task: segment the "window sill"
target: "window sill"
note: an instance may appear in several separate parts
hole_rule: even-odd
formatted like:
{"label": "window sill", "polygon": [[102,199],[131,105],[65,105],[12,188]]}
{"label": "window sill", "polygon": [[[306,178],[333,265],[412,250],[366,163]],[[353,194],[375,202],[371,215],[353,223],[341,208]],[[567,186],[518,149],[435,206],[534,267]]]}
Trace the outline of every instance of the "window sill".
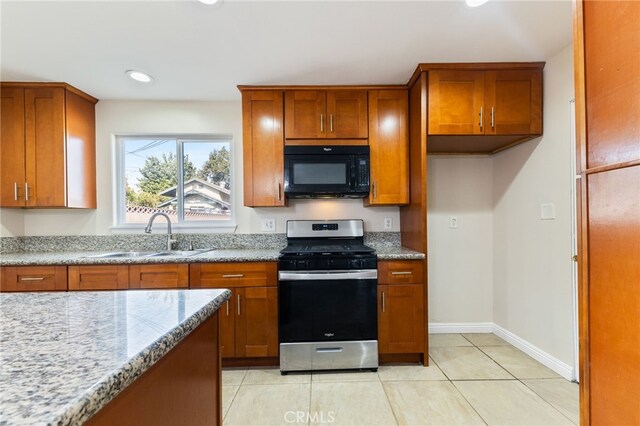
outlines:
{"label": "window sill", "polygon": [[[235,233],[237,226],[235,223],[230,223],[223,225],[215,224],[215,226],[211,224],[172,224],[172,234],[201,233]],[[127,224],[123,225],[114,225],[109,227],[109,231],[114,234],[136,234],[143,233],[147,224]],[[153,234],[167,233],[167,228],[166,224],[160,223],[154,223],[153,228]]]}

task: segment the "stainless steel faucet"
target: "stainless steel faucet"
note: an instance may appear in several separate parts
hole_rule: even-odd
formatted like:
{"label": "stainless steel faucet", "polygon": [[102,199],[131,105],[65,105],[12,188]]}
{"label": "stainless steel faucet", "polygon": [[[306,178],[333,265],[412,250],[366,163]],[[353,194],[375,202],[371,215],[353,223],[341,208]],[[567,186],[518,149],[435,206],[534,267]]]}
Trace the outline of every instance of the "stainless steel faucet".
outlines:
{"label": "stainless steel faucet", "polygon": [[178,241],[172,238],[171,218],[166,213],[162,212],[156,212],[151,216],[147,225],[145,228],[145,233],[151,233],[152,225],[154,221],[157,216],[162,216],[166,218],[167,222],[168,229],[167,242],[167,250],[173,250],[173,244]]}

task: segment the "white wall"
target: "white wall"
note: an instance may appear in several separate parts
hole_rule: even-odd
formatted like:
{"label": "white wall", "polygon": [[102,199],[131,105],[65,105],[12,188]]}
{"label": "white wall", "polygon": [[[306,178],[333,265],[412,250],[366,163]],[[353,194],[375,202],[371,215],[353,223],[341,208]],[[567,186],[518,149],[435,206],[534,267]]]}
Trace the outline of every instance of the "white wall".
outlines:
{"label": "white wall", "polygon": [[[494,322],[568,365],[573,365],[573,319],[572,302],[571,187],[572,183],[570,125],[570,101],[573,97],[573,46],[569,46],[548,60],[544,72],[544,136],[538,140],[526,143],[498,154],[494,158],[494,293]],[[543,202],[555,204],[556,220],[540,220],[540,206]]]}
{"label": "white wall", "polygon": [[[465,323],[492,322],[493,314],[493,158],[485,156],[429,156],[428,163],[428,254],[429,323]],[[449,223],[451,215],[457,217],[458,227],[452,230]]]}
{"label": "white wall", "polygon": [[209,133],[232,134],[233,138],[235,208],[238,233],[251,233],[260,232],[260,218],[276,218],[277,232],[284,232],[285,220],[290,219],[318,219],[361,218],[365,220],[365,230],[370,231],[383,231],[384,217],[393,218],[393,231],[399,231],[399,211],[397,207],[375,207],[363,208],[361,200],[291,200],[287,208],[247,208],[242,206],[242,127],[241,106],[239,102],[172,102],[150,101],[100,101],[96,107],[97,161],[97,188],[98,210],[31,210],[2,212],[2,235],[89,235],[110,233],[109,228],[113,223],[113,185],[112,164],[114,135],[123,134],[165,133],[170,134]]}

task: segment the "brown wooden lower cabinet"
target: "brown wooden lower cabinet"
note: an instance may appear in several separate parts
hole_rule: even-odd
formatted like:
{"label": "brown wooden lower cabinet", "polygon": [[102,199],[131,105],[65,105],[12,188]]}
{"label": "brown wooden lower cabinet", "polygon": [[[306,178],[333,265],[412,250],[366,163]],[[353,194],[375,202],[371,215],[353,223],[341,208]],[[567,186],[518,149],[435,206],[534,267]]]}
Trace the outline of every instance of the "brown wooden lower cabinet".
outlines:
{"label": "brown wooden lower cabinet", "polygon": [[113,290],[128,289],[129,285],[129,267],[126,265],[84,265],[80,266],[68,266],[68,287],[69,291],[81,291],[86,290],[90,291],[101,290]]}
{"label": "brown wooden lower cabinet", "polygon": [[25,292],[48,291],[67,291],[67,266],[9,266],[0,268],[0,291],[5,292]]}
{"label": "brown wooden lower cabinet", "polygon": [[379,353],[384,354],[415,353],[424,352],[424,312],[423,287],[419,285],[378,285],[378,306],[379,330],[378,335],[379,343]]}
{"label": "brown wooden lower cabinet", "polygon": [[236,322],[236,357],[269,357],[278,355],[278,326],[277,287],[249,287],[245,288],[238,288],[234,291],[237,303]]}
{"label": "brown wooden lower cabinet", "polygon": [[382,355],[419,354],[426,367],[428,363],[427,326],[426,318],[425,273],[425,262],[421,260],[391,260],[378,262],[378,337],[379,353]]}
{"label": "brown wooden lower cabinet", "polygon": [[220,310],[220,324],[222,348],[222,358],[258,358],[278,356],[278,316],[277,293],[277,262],[231,262],[227,263],[202,263],[190,264],[190,288],[228,288],[233,292],[232,297]]}
{"label": "brown wooden lower cabinet", "polygon": [[189,287],[189,264],[142,264],[138,265],[129,265],[129,289],[160,289],[185,288]]}
{"label": "brown wooden lower cabinet", "polygon": [[86,425],[182,425],[189,426],[210,425],[214,426],[222,424],[221,409],[221,368],[218,347],[218,325],[219,311],[206,320],[148,370],[87,421]]}

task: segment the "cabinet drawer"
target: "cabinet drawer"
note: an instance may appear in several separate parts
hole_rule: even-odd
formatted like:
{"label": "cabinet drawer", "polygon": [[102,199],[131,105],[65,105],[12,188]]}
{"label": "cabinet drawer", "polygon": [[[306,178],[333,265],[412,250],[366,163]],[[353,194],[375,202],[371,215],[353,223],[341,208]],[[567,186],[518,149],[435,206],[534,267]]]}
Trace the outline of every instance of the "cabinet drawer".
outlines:
{"label": "cabinet drawer", "polygon": [[2,279],[0,282],[0,291],[5,292],[21,292],[44,291],[67,291],[67,266],[30,266],[28,267],[2,267]]}
{"label": "cabinet drawer", "polygon": [[390,285],[397,284],[424,284],[424,262],[420,260],[400,260],[398,261],[382,261],[378,262],[378,280],[379,284],[386,284]]}
{"label": "cabinet drawer", "polygon": [[68,271],[68,291],[97,290],[110,290],[127,289],[129,280],[129,267],[125,265],[98,265],[94,266],[69,266]]}
{"label": "cabinet drawer", "polygon": [[189,288],[189,264],[143,264],[141,265],[129,265],[129,288],[134,289],[156,289],[179,288]]}
{"label": "cabinet drawer", "polygon": [[229,263],[201,263],[191,265],[190,274],[190,288],[219,288],[242,287],[275,286],[277,281],[277,266],[276,262],[233,262]]}

